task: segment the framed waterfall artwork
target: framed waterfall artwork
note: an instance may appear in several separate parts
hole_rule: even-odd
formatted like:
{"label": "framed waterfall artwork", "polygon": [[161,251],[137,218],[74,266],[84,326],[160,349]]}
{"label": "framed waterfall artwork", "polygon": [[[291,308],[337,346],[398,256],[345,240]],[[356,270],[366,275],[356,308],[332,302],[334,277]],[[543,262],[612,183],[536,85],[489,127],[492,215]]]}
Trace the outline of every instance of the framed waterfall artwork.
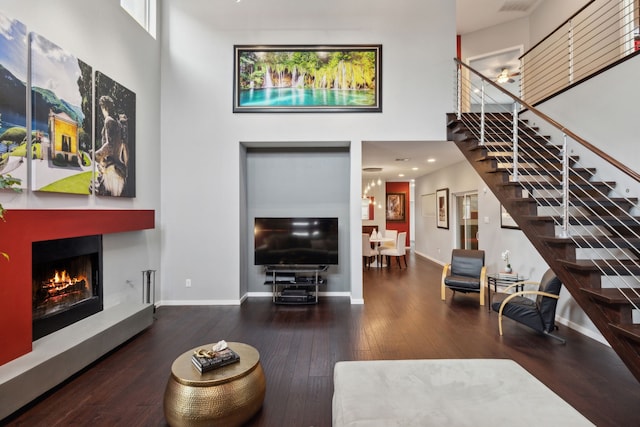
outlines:
{"label": "framed waterfall artwork", "polygon": [[247,45],[235,45],[234,50],[234,71],[233,112],[382,112],[382,81],[381,77],[382,65],[382,45],[315,45],[311,46],[287,45],[253,46]]}

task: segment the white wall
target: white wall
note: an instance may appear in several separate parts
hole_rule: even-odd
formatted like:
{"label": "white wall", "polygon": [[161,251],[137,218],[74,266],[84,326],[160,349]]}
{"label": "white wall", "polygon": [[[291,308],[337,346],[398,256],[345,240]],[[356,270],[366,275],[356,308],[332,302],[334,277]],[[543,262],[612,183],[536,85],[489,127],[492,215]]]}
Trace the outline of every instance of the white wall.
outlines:
{"label": "white wall", "polygon": [[[529,18],[529,22],[531,46],[536,44],[548,35],[582,7],[592,0],[564,0],[560,1],[554,0],[545,0],[534,11]],[[598,0],[601,4],[609,0]]]}
{"label": "white wall", "polygon": [[[159,206],[160,198],[159,176],[160,152],[158,148],[160,137],[158,125],[160,106],[160,75],[158,69],[160,54],[159,44],[142,29],[119,5],[119,0],[61,0],[54,2],[43,2],[35,0],[3,0],[0,6],[0,12],[25,24],[29,32],[35,32],[47,38],[93,67],[94,73],[97,69],[136,93],[136,171],[137,197],[132,199],[54,194],[43,194],[25,191],[19,195],[0,193],[0,202],[7,208],[56,209],[156,209],[156,224],[160,224]],[[160,229],[146,231],[108,235],[103,236],[105,308],[126,300],[141,302],[142,269],[160,269]],[[161,274],[159,270],[156,280],[158,288]]]}
{"label": "white wall", "polygon": [[[453,194],[460,193],[478,191],[478,187],[482,185],[481,179],[469,163],[464,161],[416,179],[415,192],[415,226],[416,230],[415,243],[415,250],[417,254],[442,264],[450,261],[451,252],[455,245],[453,210]],[[423,212],[429,211],[428,207],[424,207],[422,203],[427,200],[435,202],[435,199],[426,199],[421,196],[433,194],[438,190],[449,188],[449,229],[436,228],[436,216],[423,216]]]}
{"label": "white wall", "polygon": [[[408,1],[404,7],[393,7],[388,15],[375,12],[389,9],[385,0],[350,2],[335,0],[322,2],[321,8],[344,11],[336,20],[325,20],[313,13],[320,4],[282,0],[278,3],[289,7],[269,9],[260,4],[164,0],[162,44],[162,154],[163,301],[203,301],[234,304],[242,298],[245,285],[238,282],[245,267],[235,254],[242,253],[239,237],[244,226],[239,222],[244,209],[237,183],[243,179],[239,147],[240,142],[323,141],[347,141],[350,145],[349,182],[343,182],[349,191],[351,265],[361,263],[360,249],[361,141],[368,140],[445,140],[444,116],[451,108],[451,60],[455,55],[455,6],[453,2],[431,1]],[[382,103],[384,113],[344,114],[232,114],[233,44],[342,44],[346,43],[379,43],[383,45]],[[361,269],[351,269],[351,299],[362,300]],[[185,288],[185,278],[192,278],[193,287]],[[215,242],[224,242],[223,248]]]}
{"label": "white wall", "polygon": [[461,52],[463,60],[485,55],[494,52],[501,51],[515,47],[524,46],[525,51],[530,47],[529,38],[529,18],[522,18],[516,20],[507,22],[503,24],[469,33],[461,36]]}
{"label": "white wall", "polygon": [[640,97],[640,86],[637,82],[640,69],[640,57],[636,56],[613,68],[577,86],[537,107],[537,108],[591,143],[636,171],[640,170],[640,158],[635,155],[638,143],[638,133],[635,127],[638,114],[638,101]]}

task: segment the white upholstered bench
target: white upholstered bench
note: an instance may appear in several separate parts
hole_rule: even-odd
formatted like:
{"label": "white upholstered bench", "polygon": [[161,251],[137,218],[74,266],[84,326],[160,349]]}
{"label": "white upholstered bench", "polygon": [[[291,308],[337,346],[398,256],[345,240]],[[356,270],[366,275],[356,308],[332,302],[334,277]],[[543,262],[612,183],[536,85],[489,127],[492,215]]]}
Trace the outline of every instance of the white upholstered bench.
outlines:
{"label": "white upholstered bench", "polygon": [[577,411],[514,361],[503,359],[437,359],[433,360],[359,361],[337,362],[334,369],[333,427],[446,426],[492,426],[588,426],[593,425]]}

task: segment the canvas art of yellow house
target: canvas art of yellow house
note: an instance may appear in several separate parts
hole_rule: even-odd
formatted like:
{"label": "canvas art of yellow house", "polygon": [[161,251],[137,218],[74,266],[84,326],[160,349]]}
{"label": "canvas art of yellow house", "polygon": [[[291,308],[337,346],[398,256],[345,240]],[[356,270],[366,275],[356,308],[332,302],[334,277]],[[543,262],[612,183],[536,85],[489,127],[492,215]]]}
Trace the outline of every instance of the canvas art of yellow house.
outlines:
{"label": "canvas art of yellow house", "polygon": [[[78,124],[70,116],[63,112],[55,114],[52,110],[49,115],[50,147],[50,153],[51,159],[63,158],[65,163],[76,163],[79,158],[78,139]],[[76,162],[72,162],[75,155]]]}

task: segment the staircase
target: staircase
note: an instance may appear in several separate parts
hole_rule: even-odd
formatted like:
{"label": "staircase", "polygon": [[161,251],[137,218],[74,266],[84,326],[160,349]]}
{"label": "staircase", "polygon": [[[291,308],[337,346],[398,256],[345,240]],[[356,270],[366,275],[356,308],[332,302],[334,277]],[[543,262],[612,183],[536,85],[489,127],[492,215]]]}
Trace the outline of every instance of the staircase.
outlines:
{"label": "staircase", "polygon": [[638,380],[640,380],[640,325],[633,323],[633,313],[640,305],[640,252],[640,219],[632,215],[638,199],[616,196],[616,182],[599,180],[597,169],[582,165],[578,156],[569,157],[565,143],[559,145],[513,113],[454,113],[447,116],[448,140],[453,141],[504,206],[529,240],[562,281],[567,289]]}

